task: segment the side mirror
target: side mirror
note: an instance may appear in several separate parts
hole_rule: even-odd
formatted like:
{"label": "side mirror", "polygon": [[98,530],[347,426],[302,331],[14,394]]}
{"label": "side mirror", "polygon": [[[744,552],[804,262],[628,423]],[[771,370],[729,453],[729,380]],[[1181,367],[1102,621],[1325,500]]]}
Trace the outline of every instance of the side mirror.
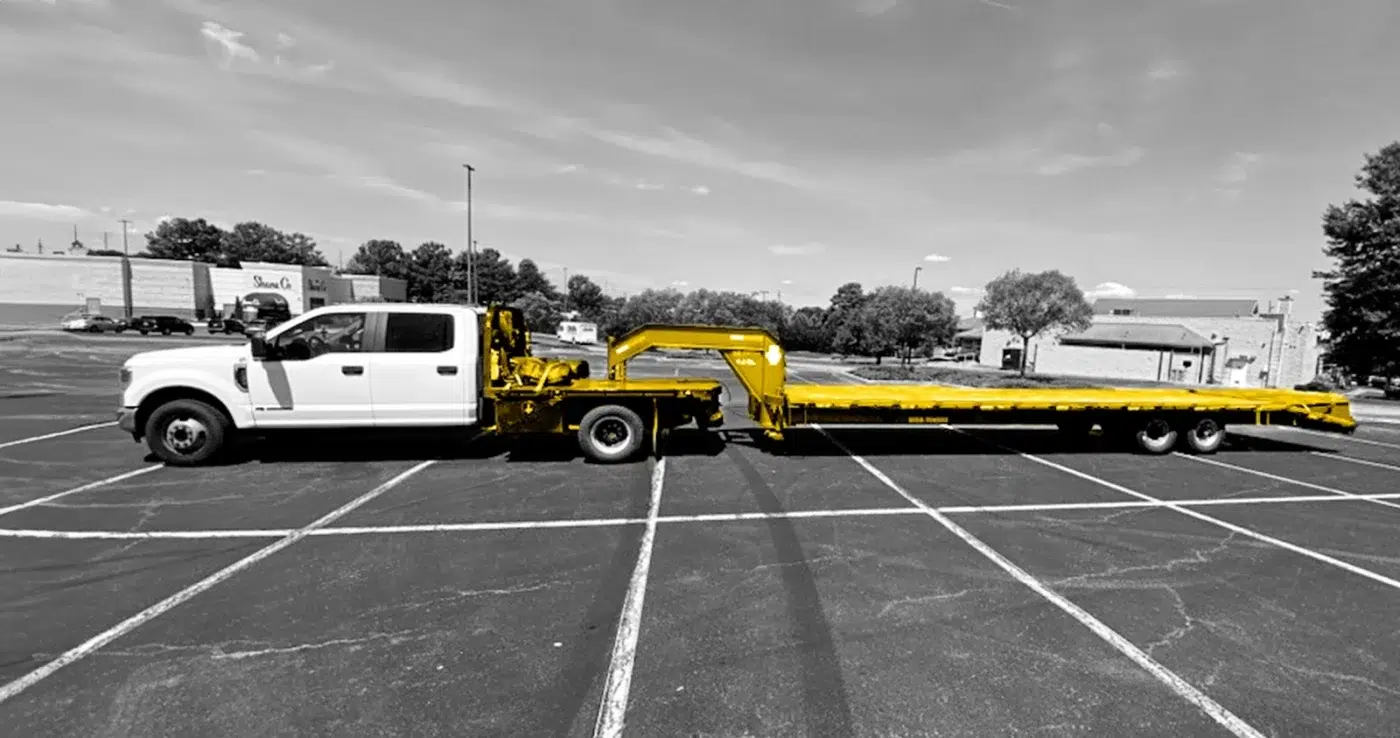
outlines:
{"label": "side mirror", "polygon": [[262,361],[267,359],[269,352],[269,346],[263,334],[259,332],[248,332],[250,350],[253,360]]}

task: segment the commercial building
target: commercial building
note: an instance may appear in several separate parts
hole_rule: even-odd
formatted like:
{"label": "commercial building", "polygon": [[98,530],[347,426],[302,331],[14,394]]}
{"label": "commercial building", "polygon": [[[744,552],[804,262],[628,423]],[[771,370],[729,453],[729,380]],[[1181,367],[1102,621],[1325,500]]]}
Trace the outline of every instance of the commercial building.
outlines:
{"label": "commercial building", "polygon": [[369,275],[341,275],[330,268],[255,262],[244,263],[241,268],[217,267],[199,262],[70,254],[42,254],[4,253],[0,255],[0,325],[29,326],[54,326],[63,315],[82,309],[110,315],[124,315],[129,303],[132,314],[168,314],[196,320],[230,314],[235,304],[254,294],[272,294],[285,301],[294,316],[323,305],[360,301],[406,301],[407,287],[405,280]]}
{"label": "commercial building", "polygon": [[[1037,373],[1168,382],[1253,387],[1289,387],[1309,381],[1317,375],[1322,352],[1321,337],[1316,325],[1292,318],[1290,298],[1263,307],[1254,299],[1147,299],[1101,298],[1095,302],[1092,326],[1080,333],[1041,336],[1030,343],[1028,366]],[[1004,331],[984,330],[981,339],[980,363],[998,366],[1016,366],[1022,350],[1020,339]]]}

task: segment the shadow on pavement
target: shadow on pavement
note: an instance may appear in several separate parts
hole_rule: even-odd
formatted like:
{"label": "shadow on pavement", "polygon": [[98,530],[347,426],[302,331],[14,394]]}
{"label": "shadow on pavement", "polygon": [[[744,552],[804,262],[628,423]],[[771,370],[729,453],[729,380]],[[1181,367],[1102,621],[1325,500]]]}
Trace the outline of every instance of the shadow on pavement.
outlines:
{"label": "shadow on pavement", "polygon": [[[484,459],[502,456],[510,463],[546,463],[575,462],[583,457],[573,436],[546,436],[516,439],[480,435],[468,430],[413,430],[409,431],[307,431],[275,433],[247,441],[222,464],[381,461],[462,460]],[[834,426],[825,428],[851,452],[863,456],[912,456],[1028,454],[1135,454],[1137,449],[1093,435],[1073,438],[1052,429],[1042,430],[973,429],[966,432],[933,428],[897,429]],[[770,442],[755,428],[708,431],[682,427],[662,435],[661,446],[664,457],[717,457],[731,444],[747,445],[776,456],[799,457],[845,456],[845,452],[818,431],[805,428],[789,429],[782,443]],[[1329,449],[1271,439],[1230,434],[1224,450],[1260,452],[1300,453],[1312,451],[1336,453]],[[633,463],[645,462],[645,456],[638,456]]]}

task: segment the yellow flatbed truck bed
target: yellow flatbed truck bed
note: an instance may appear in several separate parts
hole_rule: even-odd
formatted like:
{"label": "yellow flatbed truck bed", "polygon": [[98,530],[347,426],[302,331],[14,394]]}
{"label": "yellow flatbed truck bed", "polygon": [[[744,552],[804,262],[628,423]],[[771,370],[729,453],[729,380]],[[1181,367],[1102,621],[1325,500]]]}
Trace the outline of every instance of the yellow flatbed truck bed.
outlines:
{"label": "yellow flatbed truck bed", "polygon": [[597,461],[621,461],[636,454],[648,438],[656,451],[661,432],[692,423],[704,430],[722,425],[721,382],[708,378],[628,378],[628,360],[657,348],[716,351],[747,391],[749,415],[769,439],[781,442],[787,429],[812,425],[912,424],[1026,424],[1058,426],[1065,433],[1087,434],[1097,426],[1111,437],[1134,441],[1141,451],[1166,454],[1181,442],[1196,453],[1213,453],[1224,441],[1227,425],[1289,425],[1346,433],[1356,430],[1348,398],[1339,394],[1244,388],[1091,388],[1019,389],[963,388],[919,384],[787,385],[785,352],[775,338],[763,329],[708,326],[646,325],[618,338],[608,338],[607,377],[591,378],[587,362],[532,357],[522,315],[517,309],[492,307],[482,319],[482,386],[487,430],[510,435],[575,433],[585,454]]}

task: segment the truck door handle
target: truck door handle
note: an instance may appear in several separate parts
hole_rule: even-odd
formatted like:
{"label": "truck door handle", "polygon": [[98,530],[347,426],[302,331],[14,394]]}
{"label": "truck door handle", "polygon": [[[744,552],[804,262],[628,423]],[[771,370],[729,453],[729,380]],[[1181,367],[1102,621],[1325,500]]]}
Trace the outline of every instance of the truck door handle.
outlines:
{"label": "truck door handle", "polygon": [[441,375],[456,375],[458,372],[458,367],[454,366],[437,366],[437,373]]}
{"label": "truck door handle", "polygon": [[347,366],[342,366],[342,373],[346,375],[362,375],[364,372],[364,366]]}

